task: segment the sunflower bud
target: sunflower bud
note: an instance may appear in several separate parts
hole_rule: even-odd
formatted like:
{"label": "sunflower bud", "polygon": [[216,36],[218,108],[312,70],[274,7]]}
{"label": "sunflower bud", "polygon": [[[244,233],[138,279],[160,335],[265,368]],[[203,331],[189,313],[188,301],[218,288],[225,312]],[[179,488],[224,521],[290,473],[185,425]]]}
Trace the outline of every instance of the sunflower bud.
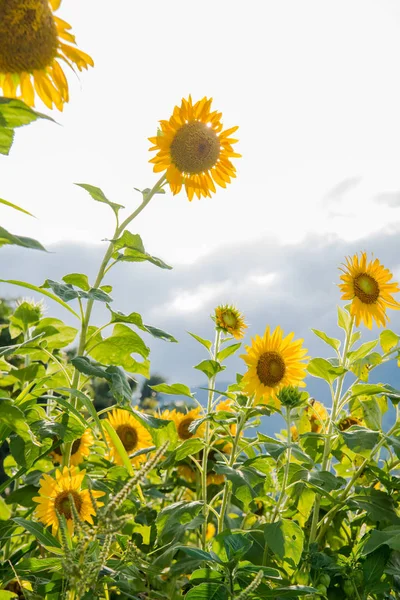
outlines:
{"label": "sunflower bud", "polygon": [[282,405],[288,408],[292,408],[299,407],[304,401],[304,393],[299,390],[299,388],[292,386],[285,386],[278,392],[277,396],[280,401]]}
{"label": "sunflower bud", "polygon": [[234,307],[229,305],[220,305],[215,309],[215,313],[212,317],[215,322],[217,329],[228,335],[232,335],[234,338],[239,339],[243,338],[247,325],[245,324],[243,315]]}

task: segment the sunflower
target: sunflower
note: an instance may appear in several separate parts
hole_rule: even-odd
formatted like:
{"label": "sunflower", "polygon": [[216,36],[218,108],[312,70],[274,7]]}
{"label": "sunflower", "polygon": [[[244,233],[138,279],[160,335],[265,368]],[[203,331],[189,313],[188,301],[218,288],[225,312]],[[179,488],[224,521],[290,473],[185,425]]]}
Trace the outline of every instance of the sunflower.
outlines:
{"label": "sunflower", "polygon": [[230,137],[239,127],[234,127],[222,132],[221,113],[211,110],[212,98],[204,98],[193,104],[191,96],[187,99],[183,99],[180,107],[176,106],[170,119],[160,121],[161,128],[156,136],[148,139],[153,145],[149,151],[157,151],[157,155],[149,161],[154,164],[153,172],[161,172],[166,171],[166,178],[174,195],[179,193],[184,184],[190,202],[196,194],[197,198],[209,196],[216,191],[215,183],[224,188],[236,175],[236,170],[229,159],[241,156],[233,151],[232,144],[239,141]]}
{"label": "sunflower", "polygon": [[71,25],[53,14],[59,7],[62,0],[0,0],[0,86],[5,96],[19,98],[34,107],[35,92],[50,110],[55,105],[58,110],[62,111],[64,103],[69,101],[68,83],[60,62],[64,62],[72,68],[77,67],[80,71],[94,65],[92,58],[87,54],[77,48],[74,35],[70,32]]}
{"label": "sunflower", "polygon": [[367,256],[364,251],[359,259],[357,253],[352,257],[346,257],[346,264],[340,270],[344,273],[340,278],[344,283],[338,285],[343,293],[342,300],[351,300],[350,313],[356,320],[357,328],[361,321],[371,330],[374,319],[378,327],[385,327],[389,319],[386,313],[386,308],[400,310],[400,305],[390,294],[400,292],[398,284],[390,281],[392,277],[392,273],[382,265],[378,259],[367,263]]}
{"label": "sunflower", "polygon": [[206,537],[206,541],[210,541],[215,535],[217,531],[217,530],[214,524],[213,523],[209,523],[207,524]]}
{"label": "sunflower", "polygon": [[[182,464],[177,466],[177,472],[178,476],[186,481],[186,483],[196,483],[196,470],[190,466],[186,464]],[[209,471],[207,474],[206,485],[208,486],[213,484],[215,485],[219,485],[225,481],[224,475],[219,474]]]}
{"label": "sunflower", "polygon": [[312,400],[305,410],[307,416],[310,422],[311,432],[319,433],[323,430],[324,425],[328,418],[328,412],[324,405],[318,401]]}
{"label": "sunflower", "polygon": [[[71,496],[80,519],[93,525],[93,516],[97,513],[92,503],[91,496],[96,499],[103,496],[105,492],[92,490],[91,495],[88,489],[82,490],[81,488],[82,482],[85,475],[85,470],[80,471],[74,466],[69,468],[57,469],[54,478],[47,474],[44,474],[40,481],[39,496],[32,499],[39,504],[35,511],[36,517],[46,526],[52,526],[52,532],[54,536],[57,532],[59,527],[57,512],[66,517],[68,530],[72,535],[73,529],[73,518],[70,498]],[[96,502],[98,507],[103,506],[103,502]]]}
{"label": "sunflower", "polygon": [[257,336],[252,339],[252,346],[246,346],[247,354],[241,356],[247,364],[248,369],[242,380],[246,392],[255,396],[256,403],[271,404],[278,408],[280,404],[276,394],[282,387],[291,385],[305,387],[304,381],[306,364],[302,361],[306,359],[307,350],[302,348],[303,339],[292,341],[294,336],[293,332],[283,339],[283,331],[279,326],[271,333],[268,325],[263,337]]}
{"label": "sunflower", "polygon": [[[71,448],[71,456],[70,461],[71,465],[76,466],[83,462],[90,453],[90,449],[94,442],[94,438],[90,429],[87,429],[80,438],[74,441]],[[54,462],[61,463],[62,459],[61,443],[54,448],[51,454]]]}
{"label": "sunflower", "polygon": [[244,321],[243,315],[234,307],[229,305],[220,305],[215,310],[215,318],[216,327],[225,333],[233,336],[234,338],[239,339],[243,338],[245,332],[244,331],[247,327]]}
{"label": "sunflower", "polygon": [[[234,413],[234,410],[232,406],[232,399],[227,399],[218,403],[216,407],[216,411],[219,412],[223,411],[226,412]],[[237,424],[232,422],[229,426],[230,433],[233,438],[236,436],[237,428]],[[222,451],[225,453],[230,453],[233,446],[231,442],[228,442],[223,446]]]}
{"label": "sunflower", "polygon": [[[140,450],[147,448],[153,445],[152,439],[150,434],[128,410],[119,409],[115,409],[108,414],[107,419],[116,432],[129,456],[130,455]],[[113,443],[107,432],[105,432],[106,438],[110,449],[109,458],[119,465],[123,465],[123,461]],[[130,459],[133,464],[137,465],[146,460],[144,455],[140,455]]]}
{"label": "sunflower", "polygon": [[184,413],[179,412],[174,409],[172,411],[166,410],[161,414],[160,418],[173,421],[175,424],[178,436],[182,440],[186,440],[195,437],[202,437],[205,429],[204,423],[198,427],[195,433],[193,433],[189,430],[190,424],[201,417],[201,408],[199,407]]}

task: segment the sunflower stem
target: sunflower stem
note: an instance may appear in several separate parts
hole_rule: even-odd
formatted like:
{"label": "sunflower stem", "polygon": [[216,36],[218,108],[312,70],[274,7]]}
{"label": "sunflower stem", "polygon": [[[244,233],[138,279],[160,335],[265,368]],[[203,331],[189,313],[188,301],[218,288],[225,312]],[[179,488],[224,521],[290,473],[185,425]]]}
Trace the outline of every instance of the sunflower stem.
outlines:
{"label": "sunflower stem", "polygon": [[[331,440],[334,423],[336,419],[339,406],[345,373],[343,373],[338,379],[335,393],[333,398],[331,415],[326,434],[323,456],[321,466],[321,470],[324,471],[330,468],[330,462]],[[321,500],[321,496],[317,494],[315,501],[309,540],[309,544],[312,544],[316,538],[319,519],[319,513]],[[350,346],[355,319],[352,315],[348,331],[346,331],[345,344],[341,360],[341,366],[345,367],[347,363],[347,356]]]}
{"label": "sunflower stem", "polygon": [[[165,173],[147,194],[143,194],[143,199],[138,208],[134,211],[119,225],[117,220],[117,224],[112,240],[118,239],[126,228],[144,209],[149,203],[153,197],[160,189],[166,178]],[[93,297],[87,301],[86,308],[82,321],[78,348],[77,353],[78,357],[85,352],[87,334],[94,302]],[[100,287],[108,265],[114,251],[114,242],[111,241],[108,247],[101,264],[94,284],[92,289],[97,289]],[[72,444],[72,442],[64,444],[63,461],[61,466],[69,466]],[[77,389],[79,385],[80,373],[75,369],[72,382],[72,388]],[[71,394],[71,404],[76,408],[76,399]]]}
{"label": "sunflower stem", "polygon": [[272,518],[273,523],[279,515],[281,505],[286,493],[286,489],[289,477],[291,453],[292,446],[290,424],[291,426],[291,409],[287,405],[286,410],[286,417],[285,417],[287,429],[287,452],[286,461],[282,485],[279,497],[277,502],[275,508]]}
{"label": "sunflower stem", "polygon": [[[210,441],[210,421],[207,419],[205,434],[205,445],[203,453],[201,481],[203,504],[203,513],[204,521],[202,531],[202,544],[204,550],[206,548],[207,540],[207,525],[209,509],[207,498],[207,469]],[[214,375],[208,379],[208,389],[207,416],[209,416],[211,412],[214,395],[214,388],[216,377],[216,375]],[[217,360],[221,339],[221,331],[217,328],[215,336],[213,356],[213,360]]]}

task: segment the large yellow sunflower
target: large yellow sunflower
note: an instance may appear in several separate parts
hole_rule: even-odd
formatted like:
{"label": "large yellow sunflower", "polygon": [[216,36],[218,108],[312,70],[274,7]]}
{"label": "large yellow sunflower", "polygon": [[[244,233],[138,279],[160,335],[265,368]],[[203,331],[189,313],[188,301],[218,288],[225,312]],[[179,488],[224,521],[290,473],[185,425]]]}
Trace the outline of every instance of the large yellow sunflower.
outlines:
{"label": "large yellow sunflower", "polygon": [[[85,475],[85,470],[80,471],[74,466],[69,468],[57,469],[54,478],[47,474],[44,474],[40,481],[39,496],[32,499],[39,504],[35,511],[36,517],[46,526],[52,526],[52,532],[54,536],[58,532],[59,524],[57,514],[64,515],[67,521],[68,530],[72,535],[73,529],[73,520],[70,497],[72,496],[77,512],[82,520],[87,522],[93,525],[93,517],[96,513],[95,507],[93,506],[89,491],[81,489],[82,482]],[[103,496],[105,492],[92,490],[92,495],[95,499]],[[98,507],[103,506],[103,502],[96,502]]]}
{"label": "large yellow sunflower", "polygon": [[357,328],[361,321],[371,330],[374,319],[378,327],[385,327],[389,319],[386,313],[386,308],[400,310],[400,305],[390,294],[399,292],[400,288],[396,282],[389,282],[392,278],[392,273],[382,265],[378,259],[367,263],[367,256],[364,251],[359,259],[357,253],[352,257],[346,257],[346,264],[340,270],[344,273],[340,278],[344,283],[338,285],[343,293],[342,300],[352,300],[350,311],[355,318]]}
{"label": "large yellow sunflower", "polygon": [[[129,411],[121,409],[115,409],[108,414],[107,419],[115,430],[123,445],[128,455],[128,456],[138,451],[149,447],[153,445],[152,439],[150,434],[136,418]],[[113,443],[107,432],[105,434],[110,449],[109,458],[119,465],[123,465],[123,461]],[[145,454],[131,458],[131,461],[135,466],[146,460]]]}
{"label": "large yellow sunflower", "polygon": [[255,395],[255,403],[271,404],[279,409],[280,403],[276,395],[282,387],[290,385],[304,387],[306,363],[302,362],[306,359],[307,350],[302,348],[303,339],[293,341],[294,332],[283,338],[283,331],[279,326],[271,333],[268,325],[262,338],[258,335],[252,339],[252,346],[246,346],[247,354],[241,356],[247,364],[248,369],[242,380],[246,392],[251,395]]}
{"label": "large yellow sunflower", "polygon": [[68,83],[60,62],[64,62],[72,68],[77,67],[80,71],[94,65],[92,58],[87,54],[77,48],[74,35],[70,32],[71,26],[66,22],[53,14],[60,6],[62,0],[0,0],[0,86],[5,96],[19,98],[34,107],[35,92],[50,110],[54,104],[61,112],[64,103],[69,101],[69,92]]}
{"label": "large yellow sunflower", "polygon": [[229,305],[220,305],[215,310],[215,317],[214,317],[217,328],[228,334],[232,335],[235,339],[240,339],[244,337],[246,326],[243,315],[234,307]]}
{"label": "large yellow sunflower", "polygon": [[173,421],[175,424],[178,436],[182,440],[186,440],[195,437],[202,437],[204,433],[205,427],[204,423],[199,426],[194,434],[188,429],[192,422],[200,418],[201,418],[201,409],[199,407],[184,413],[179,412],[174,409],[170,411],[166,409],[159,418]]}
{"label": "large yellow sunflower", "polygon": [[158,152],[156,156],[149,161],[154,164],[153,171],[158,172],[166,171],[166,178],[174,195],[179,193],[184,184],[189,201],[196,195],[199,198],[209,196],[216,191],[215,183],[224,188],[236,175],[236,170],[230,159],[234,157],[241,157],[232,149],[232,144],[239,141],[230,137],[239,127],[234,127],[222,132],[221,114],[216,111],[211,111],[212,98],[204,98],[193,104],[191,96],[187,99],[183,99],[180,107],[176,106],[170,119],[160,121],[161,129],[156,136],[148,139],[153,145],[149,150]]}
{"label": "large yellow sunflower", "polygon": [[[72,466],[76,466],[83,462],[90,453],[90,449],[94,442],[94,438],[92,434],[91,429],[86,429],[82,436],[82,437],[74,441],[71,448],[71,455],[70,462]],[[61,444],[52,450],[52,456],[54,461],[60,463],[62,462],[62,457]]]}

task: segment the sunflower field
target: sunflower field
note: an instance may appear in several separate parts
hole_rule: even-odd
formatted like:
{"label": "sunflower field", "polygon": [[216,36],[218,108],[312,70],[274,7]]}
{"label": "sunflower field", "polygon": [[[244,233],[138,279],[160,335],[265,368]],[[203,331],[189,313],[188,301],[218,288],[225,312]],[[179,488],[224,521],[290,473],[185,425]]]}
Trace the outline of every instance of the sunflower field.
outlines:
{"label": "sunflower field", "polygon": [[[139,201],[132,213],[93,184],[77,183],[90,200],[108,206],[112,223],[96,278],[92,282],[85,273],[67,273],[59,282],[48,278],[42,286],[14,279],[0,280],[21,289],[21,296],[0,319],[0,438],[2,458],[0,510],[0,600],[16,598],[30,600],[126,600],[260,600],[265,599],[394,600],[400,597],[400,390],[380,380],[389,360],[400,366],[400,335],[387,328],[390,312],[400,308],[396,295],[400,289],[388,267],[364,251],[344,259],[329,310],[337,312],[338,334],[334,339],[316,328],[311,331],[325,344],[328,358],[312,357],[294,332],[284,332],[278,323],[270,323],[244,346],[247,319],[235,305],[219,304],[209,319],[209,340],[191,331],[183,342],[197,344],[199,362],[194,368],[207,378],[207,403],[202,405],[185,382],[159,383],[151,388],[172,400],[164,410],[155,402],[139,407],[132,400],[132,379],[150,376],[150,350],[143,339],[144,332],[166,346],[176,342],[174,335],[148,323],[134,308],[126,315],[115,307],[106,274],[118,264],[147,262],[165,271],[172,267],[147,251],[133,221],[159,195],[181,194],[190,201],[210,197],[236,177],[236,126],[224,126],[222,114],[207,97],[194,100],[190,95],[179,102],[149,140],[155,182],[148,188],[136,191]],[[0,152],[8,156],[19,128],[52,117],[36,110],[36,103],[60,110],[69,99],[68,70],[93,67],[93,59],[77,47],[70,25],[56,15],[61,0],[0,0]],[[13,234],[1,226],[0,242],[38,251],[45,250],[38,240]],[[237,353],[242,358],[242,369],[228,386],[219,384],[222,372]],[[331,400],[326,405],[310,395],[305,384],[313,378],[321,380]],[[261,432],[260,423],[277,412],[285,426],[272,437]],[[96,407],[94,378],[106,384],[112,399],[110,406]],[[95,302],[107,307],[107,320],[98,323],[92,315]],[[378,339],[361,339],[375,325],[381,328]],[[11,210],[29,213],[27,209],[2,199],[0,203]],[[65,320],[51,316],[51,306],[64,310]],[[50,307],[44,315],[42,297]],[[135,263],[120,266],[134,270]],[[185,407],[175,399],[185,397]]]}

